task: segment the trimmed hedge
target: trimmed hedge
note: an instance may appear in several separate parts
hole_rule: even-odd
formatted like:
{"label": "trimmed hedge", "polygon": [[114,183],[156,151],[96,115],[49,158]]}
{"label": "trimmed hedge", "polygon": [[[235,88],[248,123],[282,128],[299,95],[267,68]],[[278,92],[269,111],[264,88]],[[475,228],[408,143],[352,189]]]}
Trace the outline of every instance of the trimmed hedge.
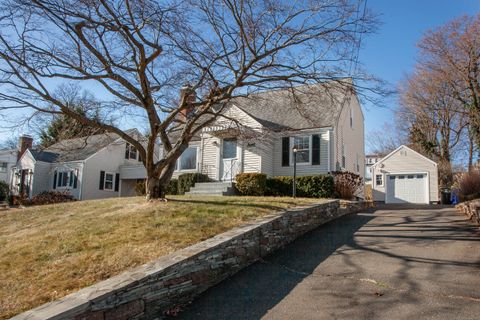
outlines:
{"label": "trimmed hedge", "polygon": [[190,188],[194,186],[196,182],[209,182],[210,180],[208,176],[204,174],[200,173],[183,173],[185,174],[181,174],[178,178],[178,194],[183,194],[186,192],[190,191]]}
{"label": "trimmed hedge", "polygon": [[266,174],[258,173],[241,173],[236,175],[236,183],[235,185],[237,189],[242,195],[251,196],[262,196],[265,194],[267,177]]}
{"label": "trimmed hedge", "polygon": [[30,199],[19,199],[20,204],[25,205],[23,206],[43,205],[60,203],[67,202],[76,201],[72,195],[67,191],[63,192],[53,191],[44,191],[34,196]]}
{"label": "trimmed hedge", "polygon": [[[328,175],[316,175],[312,176],[301,176],[296,178],[297,186],[296,190],[299,197],[324,198],[332,198],[334,194],[334,181],[332,176]],[[266,182],[267,187],[266,190],[266,195],[275,196],[292,196],[293,188],[293,177],[289,176],[280,176],[276,177],[268,178]]]}

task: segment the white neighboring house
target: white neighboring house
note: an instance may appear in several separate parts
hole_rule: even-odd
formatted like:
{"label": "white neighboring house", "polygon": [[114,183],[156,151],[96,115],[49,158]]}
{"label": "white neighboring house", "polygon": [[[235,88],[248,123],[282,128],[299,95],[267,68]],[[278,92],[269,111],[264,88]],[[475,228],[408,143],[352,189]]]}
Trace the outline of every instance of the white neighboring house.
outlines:
{"label": "white neighboring house", "polygon": [[5,150],[0,150],[0,181],[7,182],[5,183],[10,184],[11,178],[11,168],[15,165],[17,158],[18,150],[16,149],[9,149]]}
{"label": "white neighboring house", "polygon": [[404,145],[398,148],[383,158],[372,166],[373,186],[373,200],[388,203],[415,203],[422,204],[435,203],[439,201],[438,192],[438,171],[437,164],[433,161]]}
{"label": "white neighboring house", "polygon": [[365,156],[365,183],[368,184],[372,184],[372,170],[371,168],[374,164],[382,159],[382,156],[381,156],[377,154],[370,154]]}
{"label": "white neighboring house", "polygon": [[[212,180],[229,182],[234,181],[236,174],[244,172],[257,172],[264,173],[268,176],[292,176],[294,168],[293,148],[298,149],[296,172],[298,176],[324,174],[338,170],[350,171],[364,177],[365,160],[364,143],[364,116],[355,92],[330,85],[327,91],[322,85],[306,85],[294,88],[294,95],[290,89],[267,91],[232,100],[224,111],[223,115],[204,128],[202,132],[189,143],[189,148],[180,156],[173,178],[183,173],[196,172],[208,175]],[[145,171],[142,165],[121,168],[120,177],[134,179],[145,179]]]}
{"label": "white neighboring house", "polygon": [[[120,174],[122,167],[137,166],[141,163],[138,151],[115,134],[107,133],[81,138],[71,139],[62,141],[42,150],[32,149],[31,145],[24,147],[25,151],[12,169],[13,173],[11,187],[14,194],[24,194],[29,197],[44,191],[69,191],[77,200],[106,198],[121,196],[134,196],[134,189],[137,179],[123,179]],[[135,128],[127,131],[129,135],[142,139],[141,135]]]}

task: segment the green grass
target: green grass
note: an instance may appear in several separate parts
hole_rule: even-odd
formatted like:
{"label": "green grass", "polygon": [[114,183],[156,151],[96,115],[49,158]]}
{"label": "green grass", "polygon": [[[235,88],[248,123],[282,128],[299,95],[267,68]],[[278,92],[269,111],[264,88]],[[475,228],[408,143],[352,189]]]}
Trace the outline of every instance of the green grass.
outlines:
{"label": "green grass", "polygon": [[208,238],[255,218],[289,207],[322,201],[317,199],[300,199],[256,197],[203,197],[171,196],[168,202],[147,202],[142,198],[118,198],[60,204],[9,210],[0,214],[0,319],[5,319],[21,312],[61,297],[124,271]]}

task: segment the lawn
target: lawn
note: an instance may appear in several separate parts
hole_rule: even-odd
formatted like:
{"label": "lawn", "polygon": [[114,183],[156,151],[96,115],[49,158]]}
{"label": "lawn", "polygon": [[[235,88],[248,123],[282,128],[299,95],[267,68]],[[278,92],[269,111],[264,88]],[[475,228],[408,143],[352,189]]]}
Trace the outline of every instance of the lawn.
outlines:
{"label": "lawn", "polygon": [[26,310],[58,298],[161,256],[206,239],[250,220],[284,208],[321,201],[317,199],[270,198],[262,197],[203,197],[171,196],[168,202],[147,202],[142,198],[118,198],[32,207],[24,209],[14,209],[0,213],[0,319],[5,319]]}

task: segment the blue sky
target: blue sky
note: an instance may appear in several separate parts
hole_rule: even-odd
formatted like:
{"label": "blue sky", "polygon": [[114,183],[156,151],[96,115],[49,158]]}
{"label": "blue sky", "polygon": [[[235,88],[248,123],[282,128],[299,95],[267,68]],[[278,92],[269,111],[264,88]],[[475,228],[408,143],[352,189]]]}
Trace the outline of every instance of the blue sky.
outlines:
{"label": "blue sky", "polygon": [[[379,14],[382,24],[376,34],[363,38],[362,48],[360,52],[360,59],[367,71],[388,82],[395,87],[405,74],[411,71],[415,63],[417,52],[416,44],[427,30],[441,25],[451,20],[466,14],[472,15],[480,12],[480,0],[404,0],[400,1],[386,0],[368,0],[367,5],[370,9]],[[391,123],[393,119],[393,111],[396,107],[396,99],[389,99],[386,107],[382,108],[366,103],[364,105],[366,137],[369,132],[381,130],[385,123]],[[22,132],[14,132],[0,128],[0,141],[15,135]]]}
{"label": "blue sky", "polygon": [[[382,24],[376,34],[370,35],[363,40],[363,44],[359,59],[363,63],[366,70],[396,87],[397,83],[402,80],[404,76],[412,70],[416,60],[417,54],[416,45],[426,31],[441,25],[449,21],[466,14],[472,15],[480,12],[480,0],[404,0],[400,1],[386,0],[368,0],[367,5],[370,9],[379,14]],[[393,123],[393,111],[397,106],[395,97],[388,102],[386,108],[380,108],[367,103],[364,106],[366,137],[369,132],[381,130],[385,123]]]}

